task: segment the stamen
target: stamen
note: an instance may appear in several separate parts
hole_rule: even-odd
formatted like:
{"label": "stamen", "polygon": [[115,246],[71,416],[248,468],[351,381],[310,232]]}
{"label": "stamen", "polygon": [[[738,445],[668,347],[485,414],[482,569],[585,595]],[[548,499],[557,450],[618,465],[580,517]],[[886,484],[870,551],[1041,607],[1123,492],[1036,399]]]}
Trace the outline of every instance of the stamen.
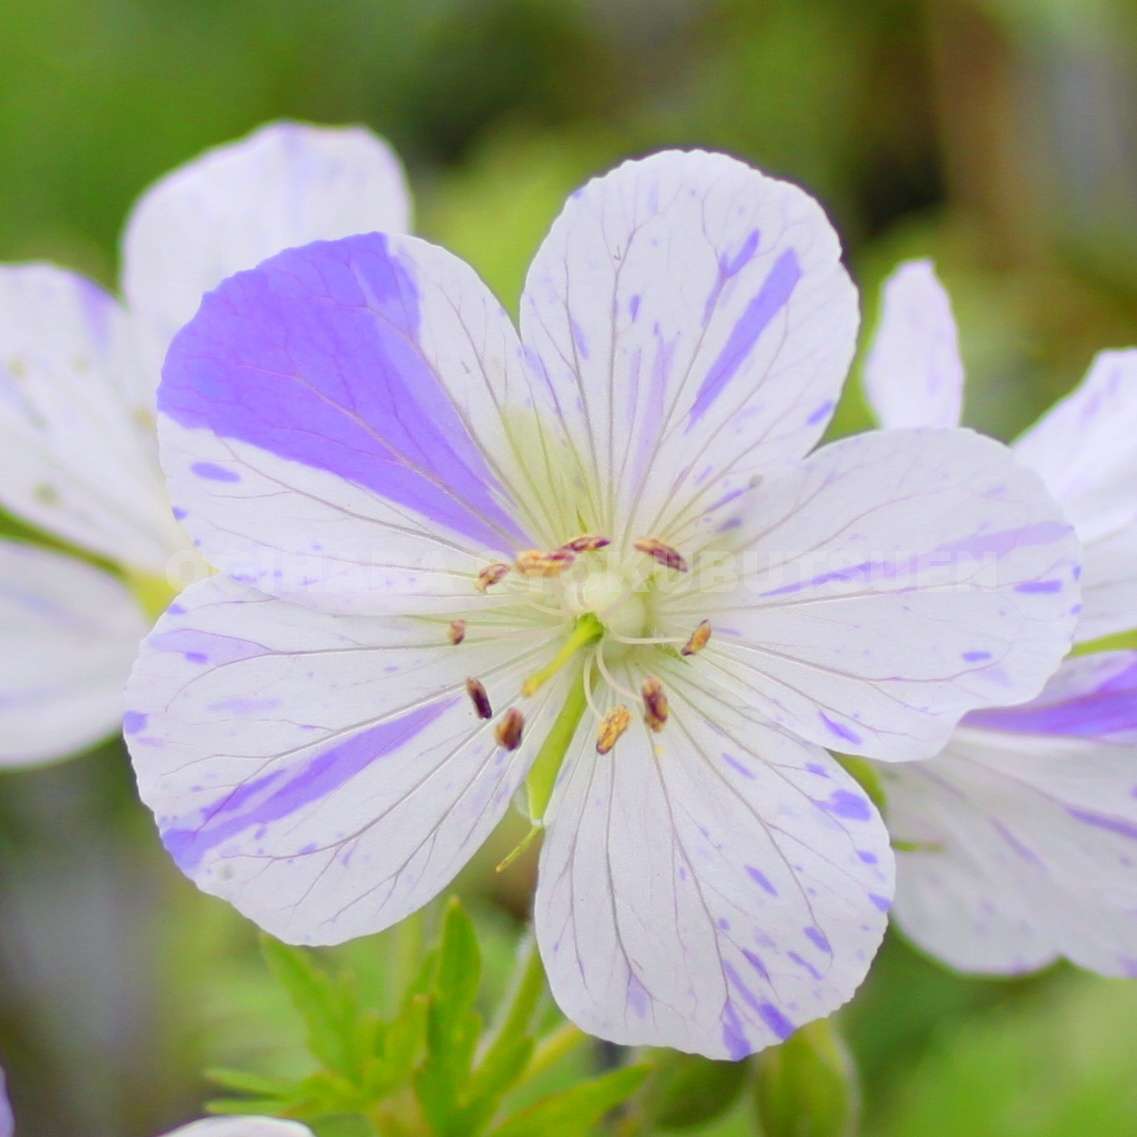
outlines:
{"label": "stamen", "polygon": [[683,656],[691,656],[701,651],[707,644],[711,636],[711,625],[709,620],[704,619],[697,626],[679,653]]}
{"label": "stamen", "polygon": [[491,587],[501,581],[510,570],[510,565],[499,562],[484,567],[477,575],[475,586],[478,592],[485,593]]}
{"label": "stamen", "polygon": [[659,679],[653,676],[647,676],[644,680],[642,686],[642,694],[645,711],[645,720],[650,728],[655,732],[661,731],[666,724],[669,714],[669,710],[667,696]]}
{"label": "stamen", "polygon": [[599,727],[596,745],[596,753],[603,755],[608,754],[628,728],[631,721],[631,713],[627,707],[621,704],[613,707],[604,715]]}
{"label": "stamen", "polygon": [[597,551],[610,545],[611,541],[606,537],[594,534],[582,534],[563,544],[562,548],[577,554],[581,553]]}
{"label": "stamen", "polygon": [[484,685],[478,679],[470,677],[466,681],[466,690],[474,706],[476,712],[481,719],[488,720],[493,717],[492,707]]}
{"label": "stamen", "polygon": [[546,682],[560,671],[571,659],[579,649],[600,638],[604,630],[603,626],[593,613],[585,613],[577,621],[572,631],[559,651],[547,665],[524,680],[521,691],[526,697],[531,696]]}
{"label": "stamen", "polygon": [[597,720],[603,719],[603,715],[593,699],[591,692],[594,679],[594,670],[596,658],[602,649],[598,646],[586,657],[583,667],[583,686],[585,699],[589,709]]}
{"label": "stamen", "polygon": [[575,559],[575,553],[566,547],[548,552],[536,549],[526,550],[519,554],[515,563],[517,570],[524,576],[554,577],[559,575],[572,565]]}
{"label": "stamen", "polygon": [[540,824],[533,824],[517,845],[497,865],[495,871],[500,873],[506,870],[531,844],[536,837],[544,830]]}
{"label": "stamen", "polygon": [[678,551],[655,538],[641,538],[634,541],[634,546],[637,550],[650,556],[663,566],[679,572],[687,572],[689,567],[686,561]]}
{"label": "stamen", "polygon": [[603,679],[609,686],[634,702],[637,698],[635,692],[618,683],[607,666],[603,652],[603,644],[597,646],[595,657]]}
{"label": "stamen", "polygon": [[495,727],[495,736],[499,745],[509,751],[514,751],[520,746],[524,725],[524,716],[521,711],[511,706],[499,720]]}
{"label": "stamen", "polygon": [[466,633],[466,624],[464,620],[456,619],[449,624],[449,640],[452,645],[456,645],[460,644],[464,641]]}

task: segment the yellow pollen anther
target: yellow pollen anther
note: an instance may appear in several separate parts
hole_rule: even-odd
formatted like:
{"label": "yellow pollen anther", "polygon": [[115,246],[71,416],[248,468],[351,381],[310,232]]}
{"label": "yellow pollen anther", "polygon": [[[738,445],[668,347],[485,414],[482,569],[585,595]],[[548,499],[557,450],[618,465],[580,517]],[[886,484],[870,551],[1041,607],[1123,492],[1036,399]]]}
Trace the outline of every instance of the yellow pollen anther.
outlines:
{"label": "yellow pollen anther", "polygon": [[631,713],[625,705],[616,705],[607,712],[602,719],[599,727],[596,745],[596,750],[598,754],[604,755],[610,752],[627,729],[631,721]]}
{"label": "yellow pollen anther", "polygon": [[649,676],[644,679],[642,686],[642,694],[645,712],[645,720],[648,726],[655,732],[661,731],[668,720],[669,710],[667,696],[659,679],[653,676]]}
{"label": "yellow pollen anther", "polygon": [[558,576],[573,564],[576,554],[567,547],[546,552],[542,550],[534,549],[526,550],[519,554],[516,560],[516,568],[523,575],[529,576],[550,577]]}
{"label": "yellow pollen anther", "polygon": [[611,543],[609,538],[593,534],[581,534],[561,546],[564,550],[569,550],[576,554],[597,551],[606,547]]}
{"label": "yellow pollen anther", "polygon": [[487,720],[493,717],[492,707],[484,685],[478,679],[470,677],[466,681],[466,690],[474,706],[476,712],[481,719]]}
{"label": "yellow pollen anther", "polygon": [[635,549],[650,556],[663,566],[679,572],[688,572],[688,563],[678,551],[655,538],[639,538],[634,543]]}
{"label": "yellow pollen anther", "polygon": [[485,567],[477,574],[475,585],[478,592],[485,593],[492,586],[501,581],[510,570],[510,565],[499,562]]}
{"label": "yellow pollen anther", "polygon": [[511,706],[499,720],[495,727],[494,733],[499,745],[509,751],[514,751],[520,746],[524,725],[524,717],[521,711]]}
{"label": "yellow pollen anther", "polygon": [[680,650],[681,656],[689,656],[700,652],[707,644],[711,636],[711,625],[709,620],[704,619],[697,626],[685,644]]}
{"label": "yellow pollen anther", "polygon": [[466,624],[464,620],[456,619],[450,623],[448,631],[449,641],[452,645],[457,645],[462,643],[465,638],[466,632]]}

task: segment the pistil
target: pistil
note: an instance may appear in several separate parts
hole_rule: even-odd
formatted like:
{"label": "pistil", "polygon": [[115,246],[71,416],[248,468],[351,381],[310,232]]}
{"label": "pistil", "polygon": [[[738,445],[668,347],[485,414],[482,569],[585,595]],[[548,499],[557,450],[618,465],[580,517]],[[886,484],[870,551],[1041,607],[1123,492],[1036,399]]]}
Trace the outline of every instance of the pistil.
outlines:
{"label": "pistil", "polygon": [[588,612],[579,617],[572,631],[554,658],[544,667],[526,678],[522,686],[522,693],[526,696],[532,696],[550,679],[560,672],[578,651],[601,637],[605,628],[594,614]]}

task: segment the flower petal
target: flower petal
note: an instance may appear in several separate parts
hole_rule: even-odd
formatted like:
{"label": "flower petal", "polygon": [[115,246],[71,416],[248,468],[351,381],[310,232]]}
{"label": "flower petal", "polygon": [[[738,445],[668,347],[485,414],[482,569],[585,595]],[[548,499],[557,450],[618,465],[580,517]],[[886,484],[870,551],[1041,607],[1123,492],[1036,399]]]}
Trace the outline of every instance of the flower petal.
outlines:
{"label": "flower petal", "polygon": [[1014,444],[1017,456],[1039,473],[1076,528],[1085,550],[1084,605],[1076,636],[1083,642],[1137,627],[1137,445],[1137,349],[1100,352],[1081,384],[1047,413]]}
{"label": "flower petal", "polygon": [[123,237],[123,288],[139,337],[142,362],[140,401],[150,407],[168,345],[176,331],[192,317],[204,294],[234,272],[252,267],[281,250],[313,241],[379,230],[405,233],[410,227],[410,200],[401,163],[387,143],[363,127],[333,128],[278,121],[261,127],[245,138],[212,149],[161,178],[140,197],[128,218]]}
{"label": "flower petal", "polygon": [[312,1137],[312,1132],[308,1127],[298,1122],[272,1118],[244,1116],[240,1117],[215,1117],[194,1122],[167,1133],[164,1137]]}
{"label": "flower petal", "polygon": [[534,496],[510,488],[521,480],[505,405],[522,406],[527,385],[519,341],[506,315],[468,265],[419,239],[373,234],[284,252],[251,272],[238,274],[205,299],[199,312],[170,348],[159,398],[163,461],[178,511],[212,563],[260,589],[317,604],[401,610],[442,597],[469,602],[477,569],[537,542],[529,533]]}
{"label": "flower petal", "polygon": [[45,264],[0,266],[0,504],[51,533],[103,555],[158,572],[164,567],[168,547],[162,527],[174,529],[163,497],[153,453],[152,418],[136,419],[125,383],[134,363],[125,344],[125,317],[116,302],[88,279]]}
{"label": "flower petal", "polygon": [[898,854],[897,922],[920,947],[954,967],[967,971],[1014,972],[1041,966],[1061,954],[1079,965],[1108,975],[1137,977],[1137,878],[1132,871],[1137,848],[1137,652],[1100,653],[1067,661],[1039,698],[1025,706],[972,714],[940,757],[885,769],[891,831],[897,839],[920,847]]}
{"label": "flower petal", "polygon": [[853,352],[858,320],[855,290],[841,265],[838,239],[817,203],[796,186],[774,180],[722,154],[670,151],[625,164],[574,193],[539,250],[528,275],[521,304],[522,338],[542,370],[593,499],[588,524],[619,537],[659,536],[674,516],[704,510],[724,492],[733,492],[772,464],[804,455],[823,433],[835,405]]}
{"label": "flower petal", "polygon": [[113,734],[121,718],[123,690],[137,647],[146,630],[145,619],[127,589],[114,577],[75,558],[29,544],[0,539],[0,707],[0,768],[35,764],[74,752]]}
{"label": "flower petal", "polygon": [[1036,694],[1068,649],[1079,597],[1077,542],[1037,477],[1017,464],[1007,448],[968,430],[875,431],[827,445],[798,467],[759,485],[729,553],[732,575],[717,589],[709,569],[692,571],[692,590],[667,602],[670,634],[685,636],[702,618],[710,618],[715,634],[700,657],[770,719],[809,741],[888,761],[929,757],[942,748],[960,716],[974,707],[1018,703]]}
{"label": "flower petal", "polygon": [[887,428],[930,427],[955,427],[960,423],[964,383],[964,370],[950,300],[929,259],[903,262],[884,283],[881,318],[864,369],[865,392],[879,424]]}
{"label": "flower petal", "polygon": [[554,997],[566,1015],[592,1034],[623,1044],[665,1045],[715,1058],[736,1059],[783,1040],[800,1025],[837,1010],[860,984],[883,935],[893,876],[892,856],[884,824],[864,794],[824,750],[795,740],[709,690],[696,689],[676,663],[659,674],[670,696],[671,718],[658,736],[638,721],[606,757],[597,756],[592,736],[579,737],[559,779],[541,859],[535,913],[537,935]]}
{"label": "flower petal", "polygon": [[[272,934],[291,942],[334,943],[386,928],[427,902],[452,879],[500,819],[532,760],[529,746],[509,754],[495,743],[494,722],[479,719],[465,689],[468,676],[480,679],[498,716],[515,700],[525,671],[542,663],[552,630],[487,628],[471,622],[461,646],[451,645],[446,621],[337,616],[274,599],[218,576],[186,589],[146,641],[128,687],[128,741],[143,798],[155,813],[165,845],[178,864],[202,889],[226,899]],[[561,688],[554,682],[527,711],[526,740],[542,738]]]}
{"label": "flower petal", "polygon": [[14,1131],[14,1121],[6,1090],[5,1080],[3,1070],[0,1068],[0,1137],[13,1137]]}

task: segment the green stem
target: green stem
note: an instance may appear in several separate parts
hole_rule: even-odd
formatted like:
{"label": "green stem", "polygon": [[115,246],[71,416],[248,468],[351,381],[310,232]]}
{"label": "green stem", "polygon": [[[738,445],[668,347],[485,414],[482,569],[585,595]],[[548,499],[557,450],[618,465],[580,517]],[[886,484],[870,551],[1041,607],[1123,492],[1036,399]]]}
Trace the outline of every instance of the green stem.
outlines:
{"label": "green stem", "polygon": [[567,1022],[540,1042],[535,1051],[518,1084],[522,1085],[538,1077],[562,1059],[589,1042],[589,1036],[573,1024]]}
{"label": "green stem", "polygon": [[577,677],[570,685],[566,700],[543,743],[532,766],[527,779],[528,810],[531,821],[535,824],[541,823],[550,800],[557,776],[567,751],[587,707],[587,700],[583,677]]}

